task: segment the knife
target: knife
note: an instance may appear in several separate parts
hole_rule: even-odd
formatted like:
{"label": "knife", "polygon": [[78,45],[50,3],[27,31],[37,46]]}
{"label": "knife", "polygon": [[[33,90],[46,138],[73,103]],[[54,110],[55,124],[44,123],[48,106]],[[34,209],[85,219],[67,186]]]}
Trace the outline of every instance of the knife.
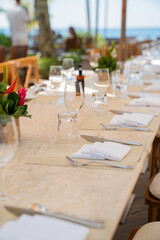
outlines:
{"label": "knife", "polygon": [[119,114],[128,113],[133,114],[131,113],[142,114],[150,115],[154,117],[156,117],[159,115],[155,114],[144,113],[138,112],[133,112],[125,110],[120,110],[122,109],[118,110],[110,109],[110,113],[111,112],[115,114]]}
{"label": "knife", "polygon": [[82,138],[90,142],[97,142],[95,141],[99,142],[103,142],[108,141],[113,142],[120,143],[128,145],[139,146],[143,145],[142,144],[141,142],[134,142],[122,140],[112,139],[101,137],[86,135],[81,135]]}
{"label": "knife", "polygon": [[94,228],[99,228],[97,229],[104,228],[104,222],[102,221],[91,221],[87,219],[82,218],[78,218],[73,216],[64,215],[59,213],[46,213],[38,211],[32,210],[34,209],[26,208],[21,208],[10,206],[4,206],[7,210],[17,216],[21,216],[23,214],[34,215],[36,214],[45,216],[50,217],[57,218],[63,220],[69,221],[72,222],[89,227]]}

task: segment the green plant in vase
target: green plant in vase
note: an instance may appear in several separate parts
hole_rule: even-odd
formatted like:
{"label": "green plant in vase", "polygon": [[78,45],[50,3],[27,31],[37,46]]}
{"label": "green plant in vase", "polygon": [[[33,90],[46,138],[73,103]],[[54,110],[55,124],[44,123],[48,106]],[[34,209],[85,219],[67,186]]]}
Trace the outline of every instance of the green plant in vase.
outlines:
{"label": "green plant in vase", "polygon": [[11,86],[7,89],[6,76],[6,67],[4,64],[3,69],[4,67],[3,76],[3,82],[0,82],[0,115],[10,115],[17,119],[22,116],[31,118],[31,115],[29,115],[27,110],[27,106],[25,103],[25,99],[27,90],[25,88],[21,88],[18,92],[19,93],[14,92],[14,90],[19,73],[20,69],[18,71],[14,81]]}
{"label": "green plant in vase", "polygon": [[108,68],[110,73],[116,70],[117,68],[117,55],[115,47],[115,43],[116,42],[112,41],[112,45],[110,49],[108,50],[106,47],[106,56],[103,56],[98,59],[98,65],[95,69],[94,67],[94,71],[96,68]]}

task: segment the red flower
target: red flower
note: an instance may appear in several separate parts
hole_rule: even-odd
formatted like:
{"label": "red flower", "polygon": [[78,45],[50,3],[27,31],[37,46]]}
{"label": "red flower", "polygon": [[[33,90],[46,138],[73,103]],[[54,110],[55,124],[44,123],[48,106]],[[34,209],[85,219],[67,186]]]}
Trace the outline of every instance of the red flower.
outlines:
{"label": "red flower", "polygon": [[21,88],[18,92],[18,94],[20,98],[19,103],[18,101],[18,106],[23,105],[24,105],[25,101],[26,94],[27,90],[25,88]]}

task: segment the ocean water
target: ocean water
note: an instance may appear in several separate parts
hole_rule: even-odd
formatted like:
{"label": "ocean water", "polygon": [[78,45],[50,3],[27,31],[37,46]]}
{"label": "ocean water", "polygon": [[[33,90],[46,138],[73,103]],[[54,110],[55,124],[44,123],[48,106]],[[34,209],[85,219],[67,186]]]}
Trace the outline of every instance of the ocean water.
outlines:
{"label": "ocean water", "polygon": [[[158,28],[127,28],[126,31],[126,36],[129,37],[137,37],[135,38],[140,41],[142,40],[149,39],[156,40],[159,36],[160,38],[160,27]],[[109,28],[111,29],[99,29],[98,34],[105,38],[120,38],[121,30],[122,29],[113,29]],[[68,34],[68,29],[64,28],[66,29],[54,29],[56,34],[60,34],[64,37],[66,37]],[[1,33],[2,33],[6,35],[6,36],[10,36],[11,32],[10,33],[10,29],[2,29],[1,27],[0,32]],[[30,34],[30,38],[38,33],[38,31],[31,31]],[[77,32],[85,33],[86,31],[86,29],[76,29]],[[91,31],[91,32],[94,36],[95,31],[93,28]]]}
{"label": "ocean water", "polygon": [[[146,39],[150,39],[155,40],[159,37],[160,37],[160,28],[127,28],[126,31],[126,36],[129,37],[136,37],[137,40],[141,41]],[[121,33],[121,29],[115,29],[109,28],[111,29],[99,29],[98,34],[105,38],[120,38]],[[55,31],[57,34],[61,34],[63,36],[67,36],[68,32],[68,29],[55,29]],[[84,29],[77,29],[77,32],[84,32],[85,34],[86,30]],[[95,30],[93,29],[92,28],[91,32],[94,36],[95,33]]]}

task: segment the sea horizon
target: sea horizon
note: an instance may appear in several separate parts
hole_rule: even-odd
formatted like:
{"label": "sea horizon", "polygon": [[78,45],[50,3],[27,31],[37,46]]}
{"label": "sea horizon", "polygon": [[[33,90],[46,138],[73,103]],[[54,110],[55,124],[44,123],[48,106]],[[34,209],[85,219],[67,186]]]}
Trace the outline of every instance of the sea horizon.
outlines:
{"label": "sea horizon", "polygon": [[[141,41],[147,39],[155,40],[158,38],[160,38],[160,27],[144,27],[142,28],[134,27],[132,28],[126,28],[126,37],[134,37],[138,40]],[[119,28],[109,28],[107,29],[101,28],[98,29],[98,34],[104,38],[120,38],[121,33],[121,29]],[[66,37],[68,34],[68,28],[55,28],[51,30],[54,30],[57,35],[61,33],[62,37]],[[1,28],[0,30],[0,34],[3,34],[9,37],[10,37],[11,33],[11,32],[9,28]],[[78,33],[87,33],[87,29],[83,28],[77,28],[76,31]],[[39,32],[35,29],[30,31],[30,36],[33,36],[37,34]],[[95,29],[92,28],[91,30],[91,34],[94,35],[95,33]]]}

